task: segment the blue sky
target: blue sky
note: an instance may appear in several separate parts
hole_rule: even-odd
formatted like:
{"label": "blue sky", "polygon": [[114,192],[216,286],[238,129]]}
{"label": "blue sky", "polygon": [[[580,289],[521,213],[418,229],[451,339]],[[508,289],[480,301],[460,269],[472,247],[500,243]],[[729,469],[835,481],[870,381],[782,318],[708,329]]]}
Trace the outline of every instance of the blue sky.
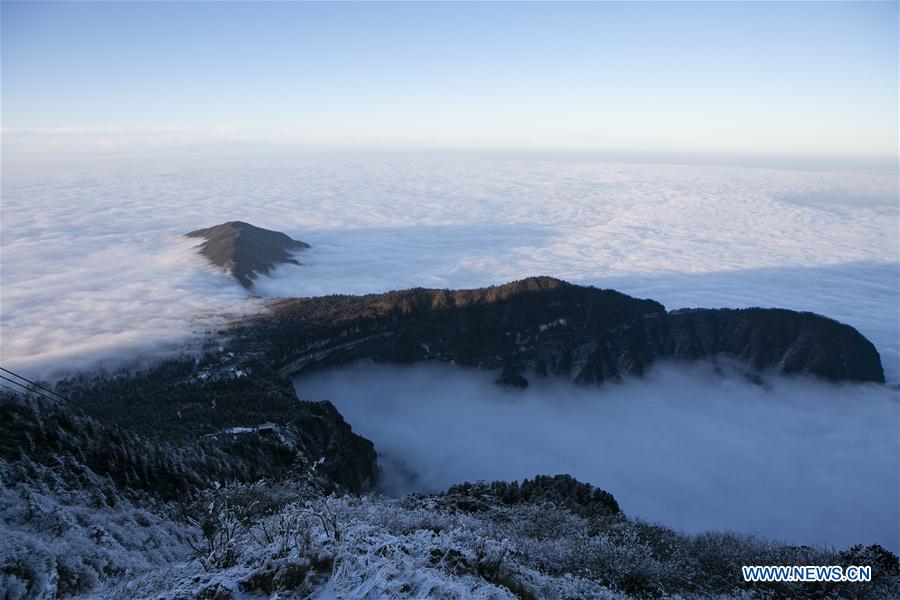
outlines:
{"label": "blue sky", "polygon": [[2,3],[2,121],[5,149],[246,142],[372,148],[467,148],[894,155],[898,152],[898,3],[264,3]]}

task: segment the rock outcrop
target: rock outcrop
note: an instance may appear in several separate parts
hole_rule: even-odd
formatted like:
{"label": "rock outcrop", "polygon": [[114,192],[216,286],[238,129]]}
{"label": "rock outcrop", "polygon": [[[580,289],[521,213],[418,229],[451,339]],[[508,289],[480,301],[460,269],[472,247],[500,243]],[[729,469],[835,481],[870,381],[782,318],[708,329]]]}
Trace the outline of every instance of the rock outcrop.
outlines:
{"label": "rock outcrop", "polygon": [[283,233],[260,228],[244,222],[232,221],[211,227],[190,232],[185,236],[206,239],[200,246],[200,253],[207,257],[213,264],[221,267],[232,275],[246,288],[251,288],[258,274],[266,274],[279,264],[286,263],[297,265],[301,264],[291,254],[296,251],[309,248],[309,244],[291,238]]}
{"label": "rock outcrop", "polygon": [[458,508],[466,512],[477,512],[501,505],[511,506],[521,504],[531,504],[543,506],[550,504],[556,507],[587,518],[598,516],[603,517],[622,514],[620,508],[612,494],[588,484],[580,482],[565,473],[553,476],[539,475],[532,480],[526,479],[520,483],[516,481],[510,482],[496,481],[489,483],[485,482],[463,483],[452,486],[440,496],[440,500],[442,504]]}
{"label": "rock outcrop", "polygon": [[500,371],[502,381],[525,386],[524,373],[564,375],[582,383],[616,380],[626,374],[641,375],[653,361],[664,358],[695,360],[723,355],[745,362],[750,369],[815,375],[833,381],[885,381],[879,355],[873,345],[855,329],[819,315],[786,310],[754,308],[739,310],[694,309],[669,312],[657,301],[634,298],[615,291],[574,285],[549,277],[537,277],[499,286],[470,290],[417,289],[362,296],[334,296],[280,301],[268,312],[238,326],[239,340],[263,351],[272,366],[286,376],[361,359],[399,363],[433,359]]}

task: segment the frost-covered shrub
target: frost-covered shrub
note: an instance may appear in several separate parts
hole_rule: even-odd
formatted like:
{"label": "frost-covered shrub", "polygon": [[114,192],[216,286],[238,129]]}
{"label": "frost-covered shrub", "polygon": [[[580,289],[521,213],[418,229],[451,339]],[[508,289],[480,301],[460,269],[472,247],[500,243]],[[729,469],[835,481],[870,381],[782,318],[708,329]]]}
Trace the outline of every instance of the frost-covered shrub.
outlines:
{"label": "frost-covered shrub", "polygon": [[[182,560],[188,556],[188,542],[194,534],[193,530],[176,521],[172,507],[147,501],[142,507],[123,495],[115,495],[115,502],[108,502],[103,490],[110,482],[86,472],[86,487],[72,489],[62,484],[58,473],[48,467],[32,464],[33,481],[0,488],[0,586],[3,598],[65,598],[87,593],[105,582]],[[1,459],[0,470],[9,466]]]}
{"label": "frost-covered shrub", "polygon": [[[318,480],[317,467],[299,458],[286,479],[216,484],[187,499],[179,510],[143,496],[138,501],[117,491],[107,480],[85,471],[87,485],[72,487],[70,464],[60,473],[47,466],[29,464],[33,481],[0,489],[0,513],[5,527],[0,543],[0,587],[8,598],[56,598],[67,597],[225,599],[248,597],[310,598],[512,598],[525,599],[626,598],[900,598],[895,556],[880,547],[854,547],[844,551],[782,545],[750,536],[722,533],[687,535],[603,509],[569,508],[544,494],[513,497],[509,491],[522,487],[479,485],[476,493],[413,494],[400,498],[327,494]],[[877,580],[869,584],[744,584],[739,567],[745,564],[872,564]],[[495,490],[506,490],[507,501],[497,501]]]}

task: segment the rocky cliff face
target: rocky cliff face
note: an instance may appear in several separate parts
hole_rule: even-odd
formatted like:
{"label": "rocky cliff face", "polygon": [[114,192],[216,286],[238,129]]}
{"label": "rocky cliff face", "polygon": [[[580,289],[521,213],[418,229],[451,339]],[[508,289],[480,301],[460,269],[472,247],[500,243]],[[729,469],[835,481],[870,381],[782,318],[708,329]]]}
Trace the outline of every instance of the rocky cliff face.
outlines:
{"label": "rocky cliff face", "polygon": [[756,370],[775,368],[784,374],[809,373],[831,380],[864,381],[884,382],[884,373],[878,352],[868,340],[852,327],[813,313],[776,309],[751,308],[747,309],[699,309],[672,311],[667,316],[668,337],[671,341],[671,357],[692,359],[722,354],[740,359]]}
{"label": "rocky cliff face", "polygon": [[423,360],[439,360],[500,371],[502,382],[526,386],[525,373],[564,375],[582,383],[614,380],[626,374],[641,375],[653,361],[661,358],[696,359],[725,355],[745,362],[754,370],[773,369],[783,373],[805,373],[837,381],[884,381],[880,358],[874,346],[853,328],[819,315],[774,309],[713,310],[699,309],[668,312],[659,302],[634,298],[614,291],[574,285],[544,276],[488,288],[458,291],[419,289],[364,296],[337,296],[279,301],[269,313],[247,321],[239,327],[239,340],[263,351],[270,363],[286,376],[364,358],[376,361],[402,363]]}

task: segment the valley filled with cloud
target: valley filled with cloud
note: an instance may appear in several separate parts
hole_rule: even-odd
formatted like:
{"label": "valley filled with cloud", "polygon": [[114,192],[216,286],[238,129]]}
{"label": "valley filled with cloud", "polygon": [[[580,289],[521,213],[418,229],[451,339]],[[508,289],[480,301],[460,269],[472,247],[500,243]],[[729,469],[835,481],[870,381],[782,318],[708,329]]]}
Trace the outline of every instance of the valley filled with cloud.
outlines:
{"label": "valley filled with cloud", "polygon": [[566,473],[612,492],[627,514],[693,533],[714,530],[738,531],[794,544],[848,546],[868,539],[898,551],[900,519],[895,509],[900,501],[900,434],[897,430],[897,392],[876,384],[830,384],[806,378],[767,377],[765,386],[750,382],[725,366],[724,373],[705,364],[667,363],[654,366],[646,376],[600,386],[581,386],[555,378],[529,378],[531,384],[525,391],[495,385],[492,373],[442,364],[421,363],[414,366],[356,365],[300,377],[295,383],[299,398],[310,400],[331,400],[360,434],[374,441],[380,453],[383,490],[393,496],[416,490],[440,491],[463,480],[520,480],[540,474]]}

